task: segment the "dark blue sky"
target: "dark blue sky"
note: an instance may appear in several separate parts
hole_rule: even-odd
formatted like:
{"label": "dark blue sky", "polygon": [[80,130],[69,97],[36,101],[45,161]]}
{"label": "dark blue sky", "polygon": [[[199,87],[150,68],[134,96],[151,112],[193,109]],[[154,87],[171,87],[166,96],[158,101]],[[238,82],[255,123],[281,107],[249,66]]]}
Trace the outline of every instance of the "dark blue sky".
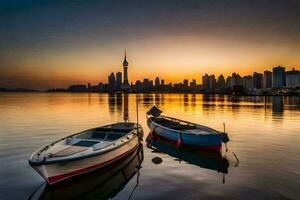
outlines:
{"label": "dark blue sky", "polygon": [[[41,88],[52,86],[59,86],[64,84],[63,77],[66,75],[66,84],[77,81],[87,81],[90,77],[92,82],[98,81],[85,70],[86,79],[72,78],[68,71],[74,67],[76,74],[89,67],[92,74],[99,67],[99,81],[106,79],[106,74],[100,75],[101,71],[109,72],[120,62],[124,49],[127,47],[140,69],[147,68],[143,63],[147,60],[152,60],[151,64],[160,67],[170,67],[165,60],[170,59],[169,65],[177,66],[171,60],[175,59],[178,52],[187,59],[186,66],[190,65],[195,67],[196,64],[202,65],[202,70],[208,69],[210,64],[222,67],[230,65],[236,67],[240,62],[236,63],[225,59],[223,65],[213,62],[217,57],[211,56],[212,52],[233,52],[227,56],[236,55],[233,51],[249,53],[251,57],[245,59],[245,72],[248,72],[247,67],[255,65],[251,61],[256,55],[259,62],[256,63],[259,70],[264,65],[282,64],[293,65],[300,65],[300,60],[296,58],[300,50],[300,1],[257,0],[221,0],[191,1],[187,0],[141,1],[110,0],[106,1],[88,0],[83,1],[75,0],[70,1],[58,0],[29,1],[23,0],[0,0],[0,71],[3,76],[0,84],[5,86],[15,84],[14,87],[27,82],[29,87],[39,84]],[[192,64],[193,57],[186,57],[199,50],[199,55],[209,55],[205,57],[213,60]],[[270,51],[275,46],[273,53],[277,58],[271,59],[271,52],[266,57],[269,62],[262,62],[263,56],[260,48]],[[163,59],[155,54],[162,48]],[[80,65],[75,65],[70,61],[72,56]],[[30,83],[26,80],[31,76],[35,77]],[[223,71],[223,73],[230,73],[231,68]],[[281,59],[276,59],[283,53],[285,57]],[[32,75],[36,72],[40,73],[41,77]],[[132,77],[138,78],[142,76],[137,74]],[[292,58],[287,59],[288,54],[292,54]],[[236,46],[236,50],[228,46]],[[60,84],[50,84],[56,81]],[[182,52],[185,48],[190,51]],[[145,73],[152,74],[145,69]],[[202,45],[202,49],[196,48]],[[280,47],[285,50],[282,53]],[[99,58],[95,57],[99,53]],[[156,62],[152,63],[155,58]]]}

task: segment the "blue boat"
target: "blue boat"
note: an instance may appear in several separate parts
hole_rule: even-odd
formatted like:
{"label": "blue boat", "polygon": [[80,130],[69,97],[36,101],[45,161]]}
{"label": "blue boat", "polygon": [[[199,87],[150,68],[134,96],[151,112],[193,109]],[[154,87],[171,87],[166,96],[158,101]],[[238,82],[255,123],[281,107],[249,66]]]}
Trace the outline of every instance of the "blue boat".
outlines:
{"label": "blue boat", "polygon": [[227,133],[218,131],[214,129],[198,124],[178,119],[171,117],[161,115],[162,111],[155,106],[153,106],[147,113],[147,124],[151,132],[155,132],[156,134],[172,141],[176,141],[178,146],[185,145],[200,148],[204,150],[215,151],[220,151],[222,147],[222,141],[226,144],[229,140]]}

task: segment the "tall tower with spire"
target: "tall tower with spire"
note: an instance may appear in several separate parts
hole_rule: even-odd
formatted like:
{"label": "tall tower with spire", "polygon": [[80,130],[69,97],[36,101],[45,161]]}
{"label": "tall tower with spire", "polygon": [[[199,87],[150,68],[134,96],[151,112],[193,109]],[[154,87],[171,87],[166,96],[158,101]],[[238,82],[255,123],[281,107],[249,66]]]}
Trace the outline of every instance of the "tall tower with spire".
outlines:
{"label": "tall tower with spire", "polygon": [[130,86],[128,80],[128,71],[127,73],[128,68],[128,64],[126,54],[126,49],[125,51],[125,55],[123,63],[123,67],[124,73],[123,71],[124,76],[122,85],[122,89],[125,90],[130,90]]}

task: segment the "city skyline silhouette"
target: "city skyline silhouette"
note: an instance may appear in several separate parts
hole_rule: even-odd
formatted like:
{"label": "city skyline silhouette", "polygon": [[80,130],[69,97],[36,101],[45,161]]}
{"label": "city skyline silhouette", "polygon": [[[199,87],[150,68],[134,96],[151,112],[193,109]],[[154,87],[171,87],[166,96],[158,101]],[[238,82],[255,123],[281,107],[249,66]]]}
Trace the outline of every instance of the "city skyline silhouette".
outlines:
{"label": "city skyline silhouette", "polygon": [[0,25],[0,54],[0,87],[23,87],[44,90],[51,88],[65,87],[69,85],[90,83],[94,85],[99,82],[106,82],[108,74],[122,69],[124,49],[127,48],[127,56],[130,61],[129,78],[131,82],[145,78],[154,79],[158,75],[164,78],[166,82],[176,83],[186,79],[195,79],[200,84],[202,75],[211,74],[228,76],[235,72],[242,76],[258,72],[262,73],[266,69],[270,70],[275,66],[282,65],[289,71],[294,67],[299,70],[300,64],[300,56],[299,37],[300,33],[298,11],[299,1],[250,1],[198,1],[190,0],[182,2],[178,0],[168,1],[133,1],[129,3],[125,1],[81,1],[71,2],[35,1],[25,2],[18,0],[0,2],[0,9],[1,16]]}

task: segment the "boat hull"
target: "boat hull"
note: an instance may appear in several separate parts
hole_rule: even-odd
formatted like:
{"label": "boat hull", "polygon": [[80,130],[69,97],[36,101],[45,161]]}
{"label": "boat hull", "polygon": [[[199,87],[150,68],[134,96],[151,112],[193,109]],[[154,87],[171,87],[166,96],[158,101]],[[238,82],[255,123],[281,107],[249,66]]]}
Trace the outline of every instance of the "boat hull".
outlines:
{"label": "boat hull", "polygon": [[50,164],[36,165],[31,164],[32,167],[51,185],[71,177],[86,173],[103,167],[116,161],[133,152],[138,146],[139,142],[137,136],[135,138],[123,145],[108,152],[102,154],[98,154],[90,157],[81,158],[81,159],[62,162]]}
{"label": "boat hull", "polygon": [[149,118],[148,117],[147,124],[151,132],[156,134],[169,140],[176,141],[176,142],[180,141],[180,145],[184,145],[191,146],[203,149],[203,150],[214,151],[220,151],[222,146],[222,135],[220,134],[196,134],[186,133],[183,131],[174,130],[160,125]]}
{"label": "boat hull", "polygon": [[135,151],[113,163],[92,172],[63,181],[54,185],[41,187],[32,194],[28,199],[29,200],[37,199],[50,200],[72,200],[80,198],[81,199],[110,199],[114,197],[117,193],[121,191],[124,187],[134,176],[138,171],[143,161],[143,148],[141,144]]}

